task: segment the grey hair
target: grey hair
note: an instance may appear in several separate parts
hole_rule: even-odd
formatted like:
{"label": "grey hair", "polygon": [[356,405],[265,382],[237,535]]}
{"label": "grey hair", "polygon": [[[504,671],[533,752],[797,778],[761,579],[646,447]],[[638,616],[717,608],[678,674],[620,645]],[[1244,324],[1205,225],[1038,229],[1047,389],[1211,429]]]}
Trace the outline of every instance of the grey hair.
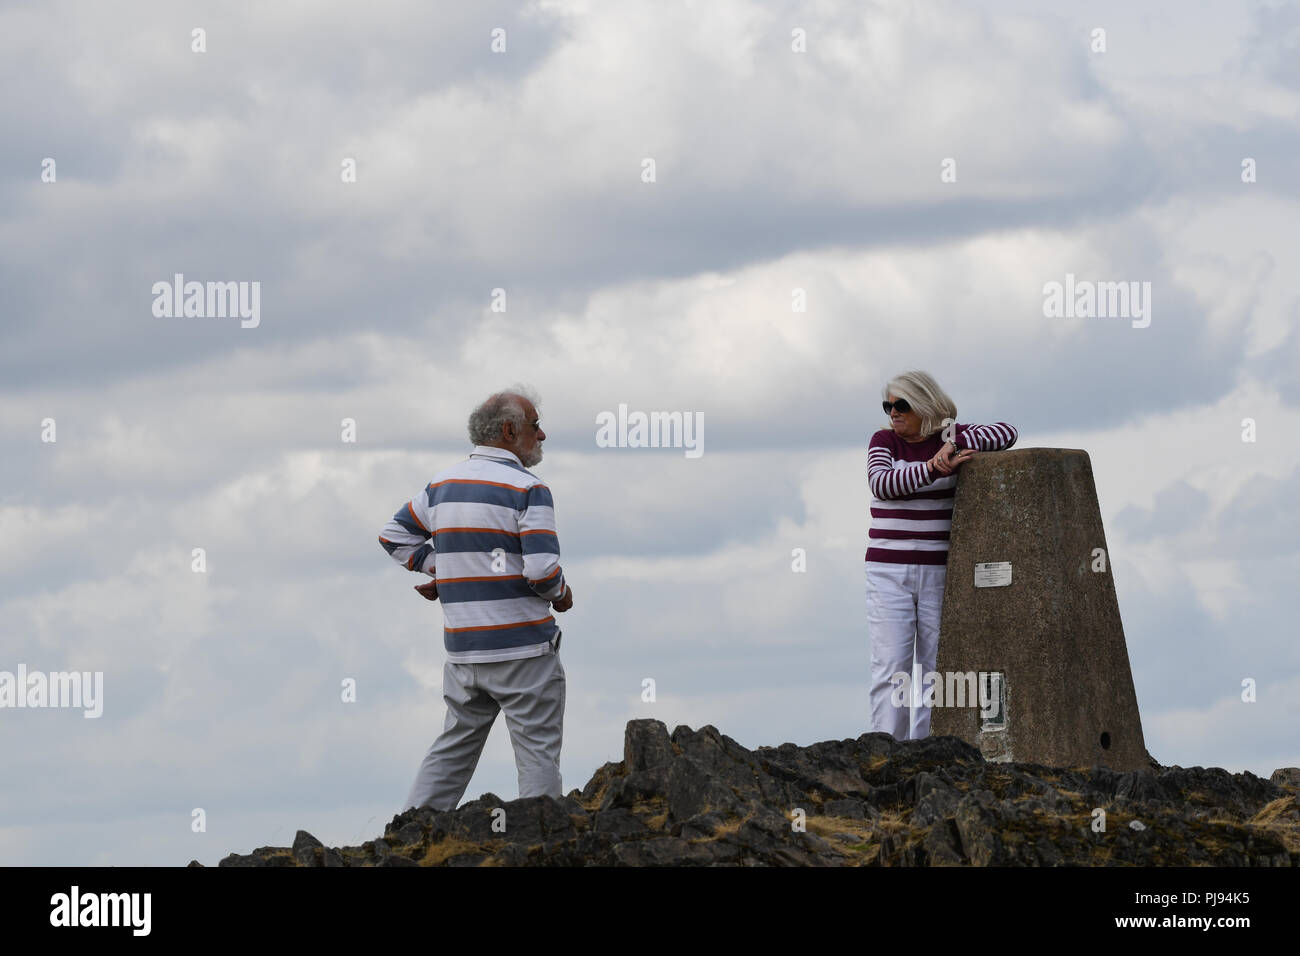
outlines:
{"label": "grey hair", "polygon": [[[920,435],[927,438],[943,428],[945,419],[956,420],[957,409],[953,401],[932,376],[923,371],[909,370],[888,381],[882,390],[882,399],[888,400],[889,393],[904,399],[921,418]],[[892,421],[885,426],[892,429]]]}
{"label": "grey hair", "polygon": [[493,394],[471,412],[467,427],[469,440],[475,446],[492,444],[502,439],[502,426],[510,421],[517,429],[522,429],[526,422],[521,399],[525,399],[537,407],[541,401],[532,387],[525,385],[515,385],[511,389]]}

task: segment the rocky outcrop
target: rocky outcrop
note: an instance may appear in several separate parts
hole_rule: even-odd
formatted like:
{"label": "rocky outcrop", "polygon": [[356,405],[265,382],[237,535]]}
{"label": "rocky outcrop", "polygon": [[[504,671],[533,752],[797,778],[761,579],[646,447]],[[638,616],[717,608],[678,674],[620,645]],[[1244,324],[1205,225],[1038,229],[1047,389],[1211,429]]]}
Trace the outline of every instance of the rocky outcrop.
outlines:
{"label": "rocky outcrop", "polygon": [[953,736],[901,742],[881,733],[801,747],[792,744],[748,750],[712,727],[668,729],[657,720],[633,720],[626,727],[623,761],[602,765],[583,789],[558,800],[546,796],[505,801],[489,793],[450,812],[411,809],[394,817],[381,837],[357,847],[328,848],[302,830],[291,848],[265,847],[221,860],[220,866],[604,865],[609,866],[720,865],[830,866],[1023,865],[1137,865],[1300,866],[1300,771],[1277,770],[1272,781],[1215,768],[1165,768],[1120,772],[1101,767],[1064,769],[1023,763],[989,763],[975,748]]}

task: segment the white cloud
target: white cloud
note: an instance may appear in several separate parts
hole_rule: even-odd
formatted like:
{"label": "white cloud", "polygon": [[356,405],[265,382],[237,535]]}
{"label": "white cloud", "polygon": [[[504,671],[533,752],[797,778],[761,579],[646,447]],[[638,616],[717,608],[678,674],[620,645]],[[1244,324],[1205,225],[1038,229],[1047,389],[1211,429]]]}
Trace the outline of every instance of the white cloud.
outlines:
{"label": "white cloud", "polygon": [[[49,814],[72,814],[92,849],[57,863],[176,863],[289,840],[300,825],[335,843],[400,799],[441,722],[441,618],[374,540],[393,510],[466,450],[465,415],[487,393],[520,379],[540,388],[548,439],[545,463],[577,603],[563,620],[570,697],[563,772],[570,788],[621,751],[623,722],[636,715],[717,728],[751,747],[864,733],[868,655],[861,564],[869,521],[864,456],[885,378],[907,367],[930,368],[958,401],[961,421],[1012,421],[1024,446],[1086,448],[1092,463],[1140,692],[1149,747],[1161,760],[1267,770],[1300,761],[1281,729],[1295,725],[1296,671],[1282,638],[1291,616],[1283,581],[1297,554],[1270,502],[1287,502],[1297,434],[1295,208],[1283,157],[1297,152],[1283,30],[1258,36],[1249,10],[986,3],[762,4],[552,3],[533,5],[255,5],[208,16],[209,54],[188,52],[189,17],[162,3],[119,11],[18,7],[0,13],[0,48],[22,95],[0,109],[16,152],[59,157],[59,183],[39,185],[35,167],[9,172],[1,221],[5,400],[0,405],[0,607],[16,662],[105,669],[103,722],[33,711],[0,723],[0,745],[23,755],[3,800],[0,852],[10,861],[45,863]],[[151,318],[148,288],[174,273],[264,281],[264,325],[251,332]],[[1066,275],[1153,282],[1153,323],[1043,317],[1042,286]],[[595,448],[595,414],[617,407],[704,413],[705,455]],[[496,730],[469,791],[516,792],[508,734]],[[189,840],[188,819],[154,812],[158,801],[222,807],[205,841]],[[1258,705],[1235,703],[1214,662],[1262,680]],[[1260,152],[1260,183],[1240,184],[1237,152]],[[1087,52],[1093,19],[1108,24],[1108,54]],[[488,52],[489,27],[508,27],[509,55]],[[339,183],[340,159],[356,155],[360,182]],[[938,182],[943,157],[958,159],[958,183]],[[658,160],[658,183],[638,181],[644,156]],[[58,419],[58,443],[39,441],[43,417]],[[338,700],[343,678],[358,680],[358,704]],[[808,54],[790,51],[792,27],[807,29]],[[208,573],[190,571],[192,547],[207,549]],[[639,701],[644,676],[659,682],[655,705]],[[793,547],[807,549],[808,573],[790,571]],[[493,288],[507,289],[509,311],[489,311]],[[1241,442],[1242,418],[1257,419],[1258,442]],[[342,419],[357,421],[357,443],[340,441]],[[807,291],[807,312],[792,312],[792,289]],[[90,767],[93,790],[64,770]]]}

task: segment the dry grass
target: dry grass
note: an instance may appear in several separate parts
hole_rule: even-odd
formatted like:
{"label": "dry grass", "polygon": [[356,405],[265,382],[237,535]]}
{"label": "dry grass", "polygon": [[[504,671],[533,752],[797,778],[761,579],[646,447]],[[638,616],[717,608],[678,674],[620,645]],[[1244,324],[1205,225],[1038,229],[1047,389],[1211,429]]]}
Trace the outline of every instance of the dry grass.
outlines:
{"label": "dry grass", "polygon": [[1294,797],[1283,797],[1269,803],[1250,819],[1250,824],[1265,825],[1300,826],[1300,807]]}
{"label": "dry grass", "polygon": [[423,866],[437,866],[451,858],[463,854],[485,854],[490,855],[496,851],[497,846],[478,844],[451,837],[447,837],[441,841],[432,844],[419,862]]}
{"label": "dry grass", "polygon": [[869,842],[883,833],[885,828],[874,826],[872,821],[826,815],[809,817],[807,821],[807,829],[819,837],[829,838],[839,833],[848,834],[860,838],[862,842]]}
{"label": "dry grass", "polygon": [[[833,840],[838,850],[860,867],[880,863],[882,838],[887,833],[896,834],[905,838],[910,829],[897,814],[882,813],[881,819],[877,822],[828,815],[809,817],[807,821],[809,831],[824,839]],[[857,839],[855,843],[846,843],[836,838],[836,834],[846,834]]]}
{"label": "dry grass", "polygon": [[1289,853],[1300,852],[1300,810],[1294,797],[1283,797],[1269,803],[1250,819],[1249,824],[1257,827],[1280,842]]}
{"label": "dry grass", "polygon": [[738,817],[718,826],[712,837],[691,842],[697,842],[704,843],[730,836],[735,834],[749,817],[740,818]]}

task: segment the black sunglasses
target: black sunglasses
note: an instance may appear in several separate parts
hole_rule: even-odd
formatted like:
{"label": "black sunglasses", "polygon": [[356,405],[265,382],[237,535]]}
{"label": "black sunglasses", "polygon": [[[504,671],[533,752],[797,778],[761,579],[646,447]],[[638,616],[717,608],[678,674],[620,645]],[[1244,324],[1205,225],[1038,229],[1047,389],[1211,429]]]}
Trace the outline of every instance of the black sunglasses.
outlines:
{"label": "black sunglasses", "polygon": [[902,414],[906,414],[912,411],[911,407],[905,399],[899,399],[892,403],[888,401],[882,401],[882,407],[886,414],[891,413],[891,408],[896,408]]}

